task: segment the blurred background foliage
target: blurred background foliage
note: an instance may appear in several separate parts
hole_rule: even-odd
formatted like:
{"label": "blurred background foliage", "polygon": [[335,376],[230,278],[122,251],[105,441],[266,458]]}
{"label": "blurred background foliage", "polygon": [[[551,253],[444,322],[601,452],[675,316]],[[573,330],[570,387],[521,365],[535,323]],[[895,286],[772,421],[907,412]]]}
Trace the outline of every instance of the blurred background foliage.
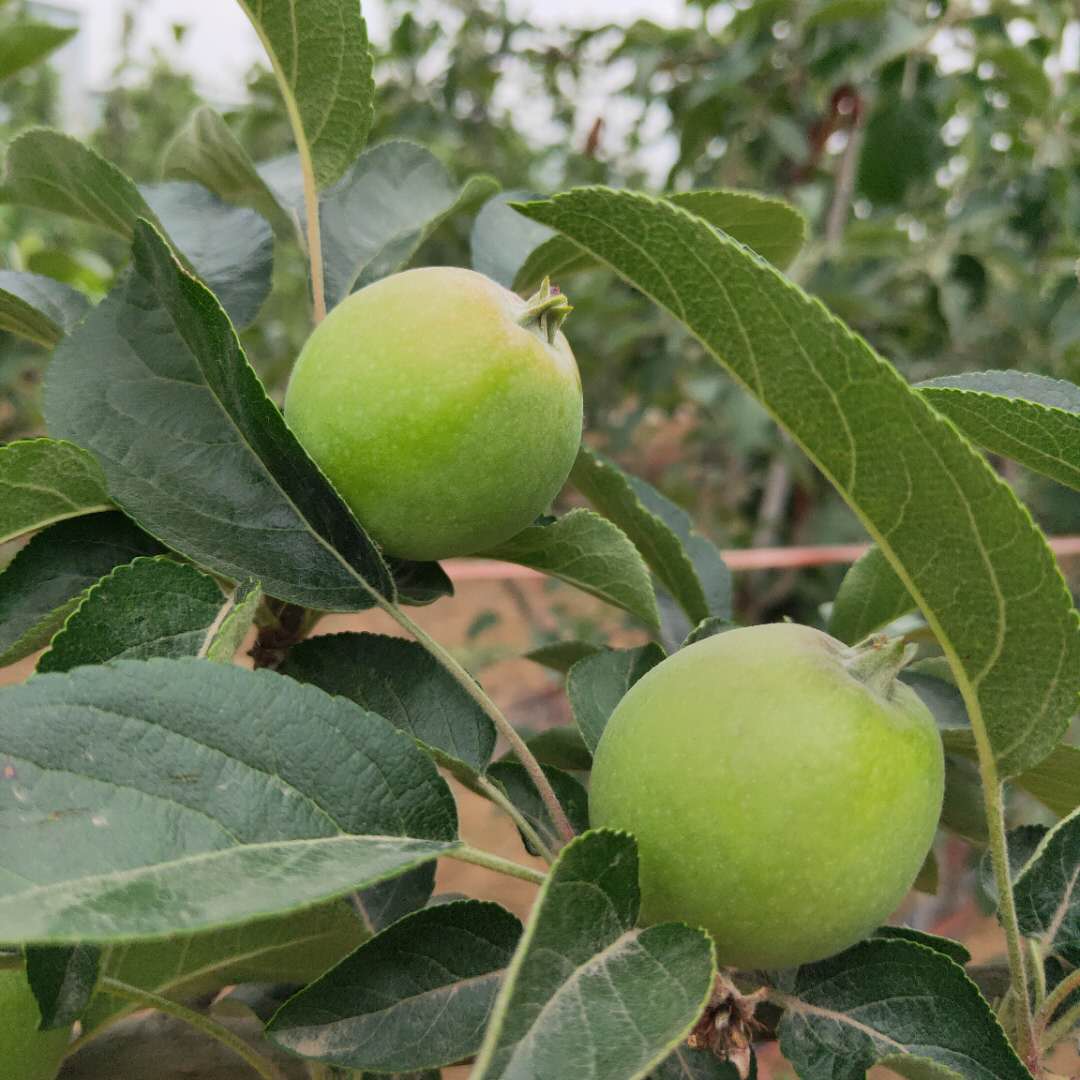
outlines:
{"label": "blurred background foliage", "polygon": [[[377,52],[378,110],[372,142],[399,136],[425,144],[460,178],[475,172],[492,173],[504,187],[546,192],[585,182],[675,190],[724,186],[762,191],[789,199],[810,219],[810,242],[790,272],[914,380],[958,371],[1009,367],[1080,379],[1080,297],[1075,270],[1080,212],[1080,178],[1073,164],[1080,135],[1080,28],[1072,6],[1057,2],[955,3],[872,0],[765,0],[700,5],[692,27],[673,30],[648,21],[594,28],[535,29],[494,0],[388,0],[391,37]],[[560,282],[576,306],[568,329],[585,378],[590,439],[683,504],[722,547],[861,541],[861,528],[797,451],[681,330],[611,275],[587,270]],[[91,144],[138,182],[159,180],[162,151],[200,101],[194,81],[162,52],[136,59],[131,48],[140,5],[128,14],[113,87],[105,94]],[[0,266],[44,273],[101,297],[127,257],[122,242],[76,222],[0,204]],[[280,240],[273,295],[244,340],[252,360],[278,394],[311,323],[302,256]],[[834,592],[843,568],[743,576],[739,616],[751,622],[786,614],[808,622]],[[37,397],[46,359],[24,343],[0,335],[0,440],[40,430]],[[270,71],[257,66],[247,78],[248,101],[224,117],[256,162],[289,153],[292,139]],[[29,67],[0,83],[0,148],[26,126],[58,123],[57,73],[48,64]],[[1001,464],[1048,532],[1080,532],[1079,497]],[[437,231],[416,256],[419,263],[469,265],[470,214],[459,214]],[[26,18],[24,4],[10,1],[0,9],[0,31]]]}

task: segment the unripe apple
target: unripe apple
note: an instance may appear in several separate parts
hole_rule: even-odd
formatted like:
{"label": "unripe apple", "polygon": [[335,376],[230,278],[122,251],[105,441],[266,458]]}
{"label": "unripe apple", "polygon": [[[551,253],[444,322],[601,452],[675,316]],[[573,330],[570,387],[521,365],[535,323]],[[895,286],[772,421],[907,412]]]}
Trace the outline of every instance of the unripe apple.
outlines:
{"label": "unripe apple", "polygon": [[59,1069],[70,1040],[69,1031],[61,1029],[39,1032],[37,1028],[41,1018],[40,1010],[22,969],[0,970],[0,1076],[20,1080],[53,1080]]}
{"label": "unripe apple", "polygon": [[619,703],[597,746],[590,790],[591,824],[630,831],[639,844],[643,922],[679,920],[711,932],[720,964],[742,968],[783,968],[824,958],[862,939],[891,914],[913,882],[932,843],[942,804],[944,767],[942,744],[933,718],[916,694],[894,678],[905,660],[903,644],[879,639],[854,650],[818,630],[791,623],[732,630],[683,648],[642,677]]}
{"label": "unripe apple", "polygon": [[574,356],[558,325],[570,308],[563,296],[546,285],[528,302],[479,273],[456,267],[413,269],[387,277],[346,298],[312,333],[299,357],[287,391],[285,413],[290,426],[371,535],[391,555],[420,561],[483,551],[519,532],[545,511],[566,480],[579,448],[582,423],[581,383]]}

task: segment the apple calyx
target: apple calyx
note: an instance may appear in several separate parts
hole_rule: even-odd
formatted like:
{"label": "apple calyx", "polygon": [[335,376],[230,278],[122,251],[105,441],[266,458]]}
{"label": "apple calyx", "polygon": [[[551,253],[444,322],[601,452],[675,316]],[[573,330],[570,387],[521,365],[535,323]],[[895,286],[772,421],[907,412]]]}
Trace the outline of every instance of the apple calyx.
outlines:
{"label": "apple calyx", "polygon": [[733,1066],[740,1080],[748,1080],[752,1070],[752,1044],[765,1025],[755,1018],[756,1007],[767,997],[767,988],[763,987],[749,994],[743,994],[724,970],[717,974],[712,993],[703,1013],[687,1039],[688,1046],[693,1049],[709,1051],[718,1059],[729,1063]]}
{"label": "apple calyx", "polygon": [[883,634],[874,634],[850,649],[844,663],[848,673],[882,696],[888,698],[900,671],[912,661],[917,651],[917,646],[900,638],[891,639]]}
{"label": "apple calyx", "polygon": [[565,319],[573,309],[567,298],[558,287],[551,284],[549,278],[545,277],[536,293],[528,299],[526,308],[518,320],[519,324],[527,328],[537,324],[549,344],[554,344],[556,334]]}

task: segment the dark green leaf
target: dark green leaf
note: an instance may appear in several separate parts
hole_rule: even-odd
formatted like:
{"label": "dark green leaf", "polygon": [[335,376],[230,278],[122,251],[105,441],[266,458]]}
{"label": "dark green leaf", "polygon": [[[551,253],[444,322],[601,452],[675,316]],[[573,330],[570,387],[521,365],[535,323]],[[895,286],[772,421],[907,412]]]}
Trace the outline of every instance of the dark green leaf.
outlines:
{"label": "dark green leaf", "polygon": [[63,336],[71,331],[89,309],[90,304],[84,294],[59,281],[38,274],[4,270],[0,270],[0,330],[15,334],[47,348],[55,346]]}
{"label": "dark green leaf", "polygon": [[252,578],[237,587],[226,605],[220,612],[216,625],[211,627],[203,648],[199,654],[213,661],[230,664],[252,626],[263,595],[260,584]]}
{"label": "dark green leaf", "polygon": [[910,186],[927,180],[944,152],[940,134],[940,125],[933,103],[920,97],[908,101],[887,95],[869,117],[859,163],[858,184],[860,192],[875,203],[892,204],[900,202]]}
{"label": "dark green leaf", "polygon": [[664,659],[664,651],[654,642],[634,649],[605,651],[585,658],[571,668],[567,681],[567,691],[575,721],[589,750],[594,753],[603,731],[615,708],[628,691],[641,677]]}
{"label": "dark green leaf", "polygon": [[83,945],[50,947],[31,947],[26,950],[26,967],[27,977],[41,1012],[40,1030],[69,1029],[85,1010],[97,985],[101,956],[98,947]]}
{"label": "dark green leaf", "polygon": [[0,576],[0,665],[11,664],[46,645],[74,609],[85,590],[110,571],[140,555],[156,555],[164,550],[161,545],[122,514],[111,511],[59,523],[39,533],[16,556]]}
{"label": "dark green leaf", "polygon": [[1080,386],[1039,375],[1014,371],[989,371],[965,375],[949,376],[918,384],[918,388],[933,407],[953,421],[968,438],[989,451],[1012,459],[1075,490],[1080,490]]}
{"label": "dark green leaf", "polygon": [[1076,811],[1056,824],[1041,840],[1037,848],[1015,879],[1014,892],[1020,930],[1025,936],[1038,939],[1045,955],[1056,955],[1074,967],[1080,964],[1080,811]]}
{"label": "dark green leaf", "polygon": [[578,660],[602,651],[602,647],[584,641],[568,640],[567,641],[555,642],[536,648],[525,654],[524,657],[557,672],[566,673]]}
{"label": "dark green leaf", "polygon": [[699,623],[693,628],[682,643],[683,647],[716,635],[740,628],[739,624],[721,616],[710,616]]}
{"label": "dark green leaf", "polygon": [[975,844],[984,845],[988,842],[988,831],[985,810],[985,800],[977,763],[973,760],[949,753],[945,759],[945,790],[941,816],[942,825]]}
{"label": "dark green leaf", "polygon": [[266,1028],[273,1041],[301,1056],[356,1070],[407,1071],[452,1064],[477,1053],[498,987],[522,932],[517,918],[495,903],[467,900],[418,911],[385,930],[285,1004]]}
{"label": "dark green leaf", "polygon": [[212,294],[182,270],[154,229],[142,223],[137,230],[132,271],[55,352],[46,386],[45,411],[51,430],[91,450],[104,469],[112,496],[148,530],[196,562],[234,580],[259,579],[268,594],[304,606],[328,610],[358,610],[372,605],[372,589],[392,597],[394,588],[378,551],[296,440],[248,364],[232,328]]}
{"label": "dark green leaf", "polygon": [[105,488],[105,478],[99,465],[85,450],[66,442],[41,438],[16,441],[0,447],[0,543],[63,520],[110,509],[112,505]]}
{"label": "dark green leaf", "polygon": [[436,867],[434,863],[427,863],[401,875],[365,889],[354,895],[352,901],[370,933],[377,933],[406,915],[427,905],[431,898],[435,887]]}
{"label": "dark green leaf", "polygon": [[438,760],[467,781],[485,770],[495,744],[494,725],[477,703],[419,643],[405,639],[369,633],[343,633],[310,638],[291,649],[282,667],[282,672],[301,682],[313,684],[331,694],[340,695],[381,716],[412,737]]}
{"label": "dark green leaf", "polygon": [[5,25],[0,36],[0,80],[6,79],[17,72],[42,60],[69,41],[77,32],[76,28],[55,26],[47,23],[19,22],[12,25]]}
{"label": "dark green leaf", "polygon": [[45,675],[0,692],[0,812],[11,825],[0,833],[0,936],[9,943],[113,942],[219,929],[326,901],[398,874],[456,848],[454,799],[429,758],[379,716],[266,670],[253,672],[200,660],[154,659]]}
{"label": "dark green leaf", "polygon": [[295,236],[293,220],[258,172],[246,151],[221,116],[206,105],[198,107],[166,148],[163,159],[163,175],[167,178],[197,183],[227,202],[249,207],[257,211],[284,236]]}
{"label": "dark green leaf", "polygon": [[[1042,825],[1023,825],[1009,831],[1007,835],[1007,850],[1010,880],[1015,881],[1020,872],[1030,860],[1049,831],[1047,827]],[[978,865],[978,885],[985,896],[995,907],[999,899],[995,874],[990,851],[985,851]]]}
{"label": "dark green leaf", "polygon": [[446,218],[489,197],[499,186],[491,177],[474,176],[459,190],[439,160],[422,146],[398,139],[374,146],[361,155],[343,179],[324,198],[320,209],[324,244],[327,302],[332,308],[354,290],[405,267],[422,244]]}
{"label": "dark green leaf", "polygon": [[964,945],[951,939],[928,933],[904,926],[881,926],[870,937],[880,939],[899,939],[916,942],[944,954],[961,966],[966,965],[971,959],[971,954]]}
{"label": "dark green leaf", "polygon": [[435,562],[418,562],[391,558],[386,561],[397,588],[400,602],[411,606],[422,606],[430,604],[442,598],[454,595],[454,585],[439,563]]}
{"label": "dark green leaf", "polygon": [[374,91],[373,64],[365,25],[357,0],[306,0],[302,5],[293,0],[239,0],[268,52],[285,103],[300,154],[319,189],[327,187],[343,175],[364,146],[372,124]]}
{"label": "dark green leaf", "polygon": [[592,756],[578,729],[571,726],[558,726],[546,730],[527,739],[527,744],[539,763],[570,771],[590,771],[592,764]]}
{"label": "dark green leaf", "polygon": [[710,615],[730,616],[730,577],[717,551],[708,540],[694,532],[688,515],[645,483],[621,471],[617,465],[583,446],[571,474],[571,481],[590,501],[599,512],[619,526],[630,538],[652,571],[695,625]]}
{"label": "dark green leaf", "polygon": [[173,244],[215,295],[237,329],[243,329],[253,321],[270,292],[273,266],[273,233],[266,219],[251,209],[229,205],[203,186],[189,182],[172,181],[142,188],[142,193],[164,227]]}
{"label": "dark green leaf", "polygon": [[618,525],[588,510],[574,510],[550,524],[530,526],[495,548],[477,553],[477,557],[494,559],[521,564],[558,578],[633,614],[653,630],[659,630],[659,617],[655,595],[647,569],[638,551]]}
{"label": "dark green leaf", "polygon": [[491,1080],[527,1075],[534,1080],[562,1080],[571,1075],[586,1080],[638,1080],[667,1058],[692,1029],[712,989],[715,972],[711,943],[704,933],[672,922],[641,929],[635,926],[640,903],[636,846],[630,835],[598,830],[579,837],[561,851],[541,890],[494,1007],[471,1080]]}
{"label": "dark green leaf", "polygon": [[867,940],[830,959],[798,969],[783,978],[771,999],[786,1009],[779,1027],[780,1049],[803,1080],[860,1080],[875,1063],[911,1076],[914,1069],[920,1077],[957,1076],[974,1080],[1031,1080],[1026,1069],[1014,1053],[988,1004],[958,964],[939,951],[908,940]]}
{"label": "dark green leaf", "polygon": [[[337,901],[280,917],[260,920],[245,925],[159,941],[121,943],[110,946],[102,974],[173,1000],[192,1001],[236,983],[286,980],[300,985],[315,978],[362,943],[368,934],[348,901]],[[115,996],[101,986],[82,1018],[84,1031],[91,1031],[107,1022],[112,1023],[140,1008],[128,998]]]}
{"label": "dark green leaf", "polygon": [[36,665],[39,672],[65,672],[82,665],[104,663],[112,660],[194,656],[202,654],[226,600],[214,580],[188,564],[180,564],[166,557],[141,557],[112,571],[83,594],[78,605]]}
{"label": "dark green leaf", "polygon": [[[973,724],[984,730],[1003,776],[1022,772],[1045,758],[1059,741],[1075,709],[1080,683],[1080,623],[1051,551],[1013,492],[966,442],[861,339],[776,271],[703,222],[669,204],[635,193],[590,187],[526,206],[522,212],[568,235],[678,317],[783,424],[851,506],[901,576],[952,663]],[[948,535],[948,558],[941,557],[940,537]]]}
{"label": "dark green leaf", "polygon": [[[733,1063],[721,1060],[709,1050],[699,1050],[682,1046],[650,1073],[650,1080],[741,1080],[737,1068]],[[752,1057],[751,1071],[747,1080],[755,1080],[757,1075],[756,1062]]]}
{"label": "dark green leaf", "polygon": [[[533,826],[544,843],[552,850],[557,850],[564,840],[549,814],[525,768],[516,761],[503,760],[492,764],[488,771],[488,777],[500,786],[514,805]],[[589,828],[588,795],[582,784],[569,774],[549,765],[541,765],[576,834],[584,832]],[[532,855],[540,854],[525,840],[526,847]]]}
{"label": "dark green leaf", "polygon": [[897,619],[915,609],[915,601],[880,548],[873,546],[861,556],[847,571],[835,598],[829,620],[828,630],[831,635],[848,644],[855,644]]}

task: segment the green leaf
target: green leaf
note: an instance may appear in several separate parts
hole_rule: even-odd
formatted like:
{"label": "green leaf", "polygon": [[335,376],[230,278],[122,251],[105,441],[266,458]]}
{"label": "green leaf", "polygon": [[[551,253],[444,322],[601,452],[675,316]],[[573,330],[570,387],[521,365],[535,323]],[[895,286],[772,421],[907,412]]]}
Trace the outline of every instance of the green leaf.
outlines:
{"label": "green leaf", "polygon": [[730,577],[719,553],[707,539],[693,532],[689,516],[646,483],[623,472],[616,464],[583,446],[571,474],[571,483],[588,498],[597,511],[616,524],[627,534],[660,582],[677,602],[693,625],[712,615],[730,616]]}
{"label": "green leaf", "polygon": [[578,729],[569,725],[550,728],[527,739],[527,745],[539,763],[567,771],[588,772],[592,765],[592,756]]}
{"label": "green leaf", "polygon": [[541,646],[524,654],[524,658],[561,673],[566,673],[578,660],[602,651],[602,647],[588,642],[575,640],[566,640]]}
{"label": "green leaf", "polygon": [[454,799],[429,758],[379,716],[266,670],[254,672],[201,660],[154,659],[39,676],[0,692],[0,761],[7,781],[0,788],[0,813],[9,824],[0,834],[0,938],[7,943],[115,942],[217,929],[308,907],[394,876],[457,848]]}
{"label": "green leaf", "polygon": [[989,371],[978,373],[944,377],[917,384],[917,388],[933,407],[953,421],[968,438],[991,452],[1010,458],[1027,467],[1075,490],[1080,490],[1080,386],[1039,375],[1012,371]]}
{"label": "green leaf", "polygon": [[[173,1000],[191,1001],[214,993],[227,985],[250,982],[309,982],[361,944],[368,934],[348,901],[337,901],[281,917],[264,919],[241,926],[159,941],[120,943],[109,948],[101,974]],[[129,999],[115,996],[102,986],[81,1018],[84,1032],[117,1022],[141,1007]]]}
{"label": "green leaf", "polygon": [[6,1065],[10,1068],[13,1059],[21,1065],[17,1080],[52,1080],[56,1077],[71,1040],[71,1033],[62,1029],[45,1032],[38,1031],[41,1014],[35,998],[27,982],[25,972],[18,968],[0,970],[0,1013],[3,1017],[3,1026],[0,1030]]}
{"label": "green leaf", "polygon": [[368,633],[343,633],[314,637],[291,648],[281,670],[294,679],[348,699],[381,716],[412,737],[438,761],[467,782],[485,771],[497,738],[492,722],[477,703],[419,643],[406,639]]}
{"label": "green leaf", "polygon": [[[700,1050],[682,1046],[650,1073],[650,1080],[742,1080],[735,1065],[729,1061],[722,1061],[710,1050]],[[748,1080],[756,1080],[757,1074],[756,1061],[752,1058],[751,1070]]]}
{"label": "green leaf", "polygon": [[142,187],[142,193],[164,227],[173,245],[215,295],[237,329],[243,329],[252,323],[271,290],[274,250],[273,233],[267,219],[250,209],[230,205],[199,184],[171,181]]}
{"label": "green leaf", "polygon": [[73,329],[89,309],[90,303],[84,294],[54,279],[37,274],[5,270],[0,270],[0,330],[20,336],[46,348],[51,348]]}
{"label": "green leaf", "polygon": [[739,624],[721,616],[710,616],[695,626],[686,637],[682,643],[683,647],[722,633],[739,628]]}
{"label": "green leaf", "polygon": [[197,108],[184,126],[174,137],[164,152],[162,168],[165,178],[198,183],[226,202],[249,207],[259,212],[281,236],[288,238],[296,236],[294,221],[256,169],[248,154],[221,116],[206,105]]}
{"label": "green leaf", "polygon": [[1045,955],[1056,955],[1074,967],[1080,962],[1080,809],[1056,824],[1042,839],[1034,853],[1015,879],[1014,893],[1020,930],[1024,936],[1038,939]]}
{"label": "green leaf", "polygon": [[857,559],[844,576],[834,601],[829,620],[828,633],[847,644],[855,644],[916,608],[915,602],[888,559],[879,547],[873,546]]}
{"label": "green leaf", "polygon": [[522,208],[530,217],[563,231],[680,319],[789,431],[854,510],[916,600],[951,663],[974,725],[983,728],[1002,775],[1014,775],[1036,764],[1055,747],[1076,707],[1080,678],[1080,637],[1077,615],[1051,551],[1014,494],[971,447],[861,339],[773,269],[700,220],[664,202],[630,192],[585,188]]}
{"label": "green leaf", "polygon": [[797,969],[784,977],[769,997],[786,1010],[778,1028],[781,1052],[803,1080],[860,1080],[875,1063],[911,1077],[961,1077],[975,1080],[1031,1080],[1026,1069],[1014,1053],[988,1004],[960,966],[943,953],[908,940],[867,940],[830,959]]}
{"label": "green leaf", "polygon": [[77,446],[61,441],[41,438],[16,441],[0,447],[0,543],[63,520],[110,509],[112,504],[106,491],[104,473],[92,456]]}
{"label": "green leaf", "polygon": [[[1008,831],[1007,837],[1007,851],[1010,881],[1015,882],[1019,874],[1031,859],[1050,830],[1045,825],[1023,825]],[[996,909],[999,897],[991,853],[988,849],[983,854],[977,866],[977,883],[982,892]]]}
{"label": "green leaf", "polygon": [[114,512],[96,514],[59,523],[39,533],[18,553],[0,576],[0,666],[11,664],[45,646],[77,605],[84,591],[116,567],[140,555],[156,555],[163,551],[162,546],[122,514]]}
{"label": "green leaf", "polygon": [[617,524],[587,510],[574,510],[550,524],[530,526],[497,547],[478,553],[476,557],[500,560],[527,566],[564,581],[634,615],[654,631],[659,629],[659,613],[654,592],[645,563],[632,542]]}
{"label": "green leaf", "polygon": [[37,127],[19,135],[8,147],[3,197],[7,201],[69,216],[109,230],[132,241],[139,219],[150,222],[169,238],[177,253],[214,292],[239,327],[249,322],[269,291],[272,256],[272,235],[267,223],[252,211],[228,206],[210,192],[194,184],[168,183],[140,190],[125,174],[90,148],[60,132]]}
{"label": "green leaf", "polygon": [[901,202],[910,186],[928,181],[935,166],[944,154],[939,122],[934,104],[926,98],[901,99],[894,96],[885,96],[872,113],[867,123],[859,165],[858,190],[873,202],[888,205]]}
{"label": "green leaf", "polygon": [[404,916],[426,906],[431,900],[435,885],[436,867],[432,861],[391,879],[366,888],[351,896],[351,901],[370,933],[378,933]]}
{"label": "green leaf", "polygon": [[321,191],[342,177],[364,146],[373,121],[374,99],[373,63],[365,24],[356,0],[239,0],[267,51],[281,91],[304,168]]}
{"label": "green leaf", "polygon": [[56,26],[46,23],[21,22],[6,26],[0,36],[0,80],[4,80],[21,70],[37,63],[62,46],[76,34],[77,28]]}
{"label": "green leaf", "polygon": [[[489,201],[478,215],[471,236],[473,267],[516,291],[524,292],[537,285],[545,275],[553,278],[596,265],[596,260],[571,240],[534,221],[523,220],[509,203],[540,197],[516,190]],[[789,264],[806,240],[807,226],[804,216],[787,202],[753,193],[720,189],[704,190],[666,194],[665,199],[688,210],[782,268]]]}
{"label": "green leaf", "polygon": [[26,950],[26,967],[27,977],[41,1012],[40,1030],[68,1029],[83,1014],[94,992],[98,979],[101,955],[99,949],[93,946],[78,945],[58,947],[31,947]]}
{"label": "green leaf", "polygon": [[891,940],[898,939],[916,942],[945,955],[962,967],[971,961],[971,954],[964,945],[951,939],[928,933],[904,926],[882,926],[872,933],[871,938]]}
{"label": "green leaf", "polygon": [[[491,764],[487,776],[499,785],[513,804],[534,827],[542,840],[550,850],[558,850],[564,840],[524,767],[516,761],[504,760]],[[589,829],[588,794],[583,785],[571,775],[549,765],[542,765],[542,770],[547,777],[576,834]],[[539,855],[523,836],[526,849],[533,855]]]}
{"label": "green leaf", "polygon": [[417,911],[388,928],[290,1000],[276,1014],[266,1029],[272,1041],[301,1056],[354,1070],[407,1071],[453,1064],[477,1052],[499,985],[522,932],[517,919],[496,903],[466,900]]}
{"label": "green leaf", "polygon": [[405,267],[423,243],[446,218],[489,197],[499,185],[487,176],[473,176],[459,190],[440,161],[423,146],[396,139],[372,148],[363,153],[342,180],[324,198],[320,206],[328,306],[333,307],[353,291]]}
{"label": "green leaf", "polygon": [[484,1042],[473,1068],[472,1080],[528,1076],[533,1080],[562,1080],[570,1074],[585,1080],[639,1080],[668,1057],[694,1026],[711,991],[715,974],[711,943],[704,933],[672,922],[641,929],[636,924],[640,902],[636,845],[630,835],[596,830],[577,838],[561,851],[540,892],[493,1009]]}
{"label": "green leaf", "polygon": [[6,157],[6,174],[3,190],[4,201],[65,215],[106,229],[128,239],[132,238],[135,222],[141,218],[158,224],[150,208],[134,183],[117,168],[93,150],[66,134],[46,128],[34,128],[20,134],[9,145]]}
{"label": "green leaf", "polygon": [[220,611],[216,625],[212,626],[199,654],[214,662],[231,663],[252,625],[263,596],[260,582],[250,579],[237,586],[227,604]]}
{"label": "green leaf", "polygon": [[121,659],[197,656],[202,651],[226,601],[214,580],[191,566],[165,557],[142,557],[115,569],[88,590],[36,666],[39,672],[65,672],[82,665],[98,664]]}
{"label": "green leaf", "polygon": [[199,564],[233,580],[259,579],[268,595],[322,610],[358,610],[373,605],[372,590],[392,598],[393,583],[377,549],[294,437],[248,363],[232,327],[212,295],[177,264],[163,240],[144,222],[137,227],[133,268],[54,354],[45,388],[45,413],[51,431],[89,449],[102,465],[113,498],[154,535]]}
{"label": "green leaf", "polygon": [[453,583],[438,562],[419,562],[391,558],[387,558],[387,564],[397,587],[399,600],[403,604],[414,606],[423,606],[428,605],[442,598],[455,595]]}
{"label": "green leaf", "polygon": [[575,721],[589,750],[594,753],[604,730],[615,708],[630,688],[645,674],[665,658],[664,650],[654,642],[634,649],[604,651],[578,661],[570,670],[567,681],[567,692]]}
{"label": "green leaf", "polygon": [[1043,803],[1059,817],[1067,817],[1080,806],[1080,748],[1064,744],[1055,748],[1050,755],[1033,768],[1015,777],[1012,782],[1025,790]]}

